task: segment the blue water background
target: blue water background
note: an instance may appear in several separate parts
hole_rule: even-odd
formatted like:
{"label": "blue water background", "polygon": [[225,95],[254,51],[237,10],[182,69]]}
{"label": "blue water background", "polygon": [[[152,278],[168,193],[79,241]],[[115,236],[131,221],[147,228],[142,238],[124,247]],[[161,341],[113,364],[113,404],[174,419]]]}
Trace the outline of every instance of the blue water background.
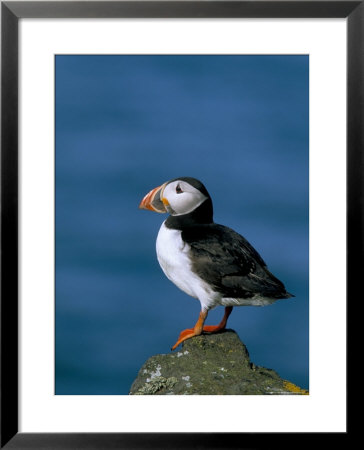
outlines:
{"label": "blue water background", "polygon": [[[307,55],[287,56],[108,56],[61,55],[56,57],[56,394],[127,394],[141,366],[151,355],[169,352],[182,329],[192,327],[198,318],[200,304],[173,285],[163,274],[156,259],[155,242],[159,227],[167,216],[137,209],[139,202],[150,189],[178,176],[191,176],[200,179],[210,192],[214,203],[215,221],[228,226],[245,236],[260,253],[270,269],[296,297],[265,307],[235,307],[227,325],[236,331],[247,346],[253,362],[275,370],[283,377],[304,388],[308,388],[308,286],[308,252],[309,60]],[[218,307],[209,314],[207,324],[219,323],[224,308]]]}

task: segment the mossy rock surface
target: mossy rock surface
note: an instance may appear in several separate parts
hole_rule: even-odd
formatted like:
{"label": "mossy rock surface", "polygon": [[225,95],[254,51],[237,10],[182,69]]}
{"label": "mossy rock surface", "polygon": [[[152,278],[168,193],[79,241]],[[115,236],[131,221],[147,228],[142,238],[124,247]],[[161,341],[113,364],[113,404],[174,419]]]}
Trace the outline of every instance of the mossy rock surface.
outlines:
{"label": "mossy rock surface", "polygon": [[130,390],[130,395],[231,395],[308,394],[308,391],[304,390],[282,378],[273,370],[256,366],[250,362],[248,350],[233,330],[227,330],[222,333],[198,336],[184,342],[181,350],[165,354],[155,355],[148,359],[141,369]]}

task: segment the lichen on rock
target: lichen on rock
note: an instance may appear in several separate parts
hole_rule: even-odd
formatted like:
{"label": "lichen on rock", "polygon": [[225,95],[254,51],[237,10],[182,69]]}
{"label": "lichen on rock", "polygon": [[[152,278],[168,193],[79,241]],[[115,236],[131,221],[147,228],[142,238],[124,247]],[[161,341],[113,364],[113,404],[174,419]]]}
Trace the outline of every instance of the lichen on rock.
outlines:
{"label": "lichen on rock", "polygon": [[145,384],[138,389],[133,395],[150,395],[154,394],[163,389],[167,390],[167,391],[171,389],[177,382],[177,378],[173,377],[167,378],[159,376],[152,379],[148,379]]}
{"label": "lichen on rock", "polygon": [[273,370],[257,366],[250,362],[248,350],[233,330],[227,330],[217,334],[205,334],[185,341],[181,351],[156,355],[148,359],[141,369],[130,390],[130,395],[248,395],[259,395],[280,394],[297,395],[308,394],[308,392],[283,379]]}

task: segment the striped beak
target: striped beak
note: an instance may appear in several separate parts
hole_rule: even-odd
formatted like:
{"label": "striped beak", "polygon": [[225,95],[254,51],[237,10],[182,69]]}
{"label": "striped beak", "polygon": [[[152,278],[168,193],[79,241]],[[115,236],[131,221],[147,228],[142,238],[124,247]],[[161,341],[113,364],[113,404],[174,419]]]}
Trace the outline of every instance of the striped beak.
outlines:
{"label": "striped beak", "polygon": [[166,183],[153,189],[144,197],[139,205],[140,210],[141,209],[145,209],[153,211],[160,213],[167,213],[167,210],[164,204],[161,199],[161,194],[162,194],[165,187]]}

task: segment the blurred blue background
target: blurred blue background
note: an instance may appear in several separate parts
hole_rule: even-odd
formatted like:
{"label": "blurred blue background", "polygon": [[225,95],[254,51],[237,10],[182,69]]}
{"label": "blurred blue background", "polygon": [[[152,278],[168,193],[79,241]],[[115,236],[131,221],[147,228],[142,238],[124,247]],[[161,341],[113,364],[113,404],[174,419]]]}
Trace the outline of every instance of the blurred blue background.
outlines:
{"label": "blurred blue background", "polygon": [[[198,56],[107,56],[59,55],[56,59],[56,394],[126,394],[146,358],[158,353],[168,353],[182,329],[193,327],[201,308],[199,302],[180,291],[163,275],[156,258],[155,243],[160,225],[167,216],[138,209],[139,202],[150,189],[178,176],[191,176],[200,179],[208,189],[214,202],[215,222],[227,225],[246,237],[259,252],[272,272],[283,281],[296,298],[279,301],[268,307],[235,307],[227,325],[236,331],[247,346],[253,363],[276,370],[282,377],[308,389],[308,268],[309,60],[308,56]],[[207,324],[219,323],[224,308],[218,307],[209,314]]]}

